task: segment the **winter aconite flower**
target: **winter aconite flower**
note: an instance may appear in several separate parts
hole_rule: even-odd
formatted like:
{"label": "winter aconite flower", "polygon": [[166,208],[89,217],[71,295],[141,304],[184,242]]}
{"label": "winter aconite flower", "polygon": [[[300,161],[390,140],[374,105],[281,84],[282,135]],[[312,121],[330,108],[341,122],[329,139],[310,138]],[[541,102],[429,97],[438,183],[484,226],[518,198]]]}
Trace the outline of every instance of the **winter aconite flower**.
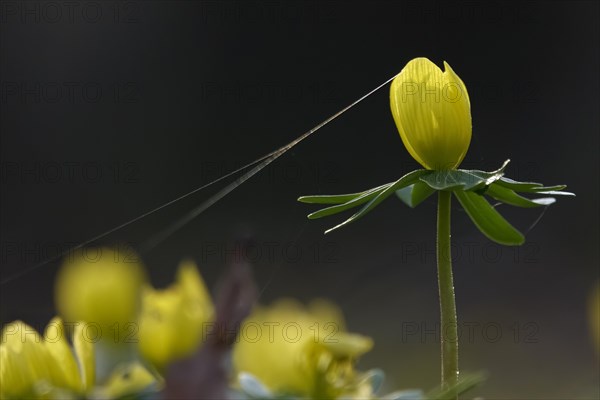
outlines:
{"label": "winter aconite flower", "polygon": [[145,280],[145,272],[136,258],[131,255],[106,248],[89,249],[64,264],[57,278],[55,292],[55,297],[58,310],[65,319],[71,321],[84,321],[99,325],[104,333],[119,331],[130,332],[131,326],[136,321],[140,305],[142,284]]}
{"label": "winter aconite flower", "polygon": [[459,165],[465,156],[469,147],[472,130],[469,98],[465,85],[448,64],[444,62],[445,71],[441,71],[439,67],[426,58],[417,58],[410,61],[393,81],[390,91],[390,102],[392,114],[403,142],[412,157],[427,169],[437,170],[454,169]]}
{"label": "winter aconite flower", "polygon": [[2,332],[2,340],[0,344],[0,398],[4,399],[19,398],[34,398],[38,399],[55,398],[75,398],[89,389],[94,383],[94,350],[92,342],[86,339],[84,323],[76,323],[73,338],[74,351],[71,349],[66,338],[65,329],[61,319],[55,317],[47,326],[43,337],[31,327],[20,321],[13,322],[5,326]]}
{"label": "winter aconite flower", "polygon": [[345,332],[343,318],[337,307],[325,302],[315,302],[308,309],[297,303],[290,300],[283,300],[268,308],[258,308],[245,321],[240,331],[240,337],[235,346],[233,358],[234,366],[240,377],[240,385],[248,381],[245,377],[252,376],[272,392],[281,396],[294,396],[306,398],[334,398],[356,391],[360,386],[354,366],[357,357],[370,350],[372,343],[370,338]]}
{"label": "winter aconite flower", "polygon": [[207,323],[213,320],[213,305],[208,291],[196,266],[193,262],[188,261],[182,263],[178,269],[175,283],[163,290],[158,290],[149,286],[144,289],[142,311],[139,322],[139,348],[143,356],[161,370],[173,361],[190,355],[200,346],[204,329]]}

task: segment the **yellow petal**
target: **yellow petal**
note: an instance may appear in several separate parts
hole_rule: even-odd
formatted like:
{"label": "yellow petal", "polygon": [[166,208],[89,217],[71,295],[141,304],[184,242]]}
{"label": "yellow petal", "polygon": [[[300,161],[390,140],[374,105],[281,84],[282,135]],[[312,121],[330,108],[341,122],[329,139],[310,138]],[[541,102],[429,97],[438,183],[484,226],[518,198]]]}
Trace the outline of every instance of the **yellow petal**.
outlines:
{"label": "yellow petal", "polygon": [[[315,299],[309,305],[308,310],[310,314],[319,320],[322,328],[331,326],[336,331],[343,331],[346,329],[343,314],[338,306],[325,299]],[[326,328],[324,334],[329,334],[334,331]]]}
{"label": "yellow petal", "polygon": [[180,335],[185,334],[185,330],[180,331],[177,316],[182,307],[183,299],[181,292],[173,289],[155,290],[149,287],[144,290],[142,311],[139,321],[138,345],[141,353],[145,359],[149,361],[159,369],[163,369],[174,357],[173,350]]}
{"label": "yellow petal", "polygon": [[306,348],[315,344],[311,340],[313,332],[308,331],[310,324],[306,323],[303,315],[295,314],[292,308],[288,310],[292,313],[282,313],[278,310],[268,311],[260,310],[250,316],[242,326],[239,341],[234,345],[233,360],[236,371],[249,373],[255,376],[270,389],[277,393],[295,393],[305,395],[310,395],[313,385],[313,373],[307,360],[310,352]]}
{"label": "yellow petal", "polygon": [[189,299],[193,299],[199,303],[203,307],[207,307],[212,309],[212,300],[209,292],[201,276],[195,263],[189,259],[180,264],[176,277],[176,283],[181,286],[183,292]]}
{"label": "yellow petal", "polygon": [[83,389],[78,366],[66,337],[66,332],[62,320],[58,317],[54,317],[47,326],[44,335],[44,343],[47,350],[54,360],[56,364],[55,370],[59,373],[59,387],[66,388],[74,391],[79,392]]}
{"label": "yellow petal", "polygon": [[330,338],[330,339],[323,341],[323,345],[336,357],[340,358],[343,357],[356,358],[371,350],[373,346],[373,340],[368,337],[356,334],[352,334],[344,332],[340,332]]}
{"label": "yellow petal", "polygon": [[17,353],[3,343],[0,346],[0,398],[12,398],[25,397],[33,392],[33,385],[36,379],[23,361],[22,355]]}
{"label": "yellow petal", "polygon": [[165,290],[158,290],[148,287],[144,290],[142,310],[139,325],[139,348],[144,357],[159,369],[164,369],[169,362],[189,356],[200,347],[203,337],[203,331],[207,328],[206,324],[213,319],[214,309],[210,295],[195,264],[191,261],[185,261],[180,266],[176,274],[175,282]]}
{"label": "yellow petal", "polygon": [[15,321],[5,326],[2,331],[2,340],[0,345],[2,360],[0,367],[0,375],[2,379],[2,397],[41,397],[40,388],[48,390],[56,383],[52,371],[57,366],[52,363],[52,358],[43,343],[41,336],[31,327],[21,321]]}
{"label": "yellow petal", "polygon": [[94,386],[95,380],[95,360],[94,345],[92,341],[89,337],[86,337],[85,324],[84,322],[78,322],[75,327],[73,338],[73,344],[81,378],[81,383],[84,389],[88,389]]}

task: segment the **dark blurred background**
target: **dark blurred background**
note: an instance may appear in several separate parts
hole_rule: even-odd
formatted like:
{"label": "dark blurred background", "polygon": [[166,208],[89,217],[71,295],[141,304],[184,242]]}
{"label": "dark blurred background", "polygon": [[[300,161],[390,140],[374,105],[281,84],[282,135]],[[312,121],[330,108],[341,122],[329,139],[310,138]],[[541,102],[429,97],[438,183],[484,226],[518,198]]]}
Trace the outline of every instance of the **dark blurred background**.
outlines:
{"label": "dark blurred background", "polygon": [[[364,1],[280,1],[2,1],[1,6],[1,272],[3,280],[216,178],[287,143],[400,71],[411,58],[425,55],[440,66],[445,59],[467,84],[472,102],[473,139],[463,167],[492,170],[509,157],[508,177],[569,186],[579,197],[560,199],[529,232],[543,210],[499,209],[516,227],[527,233],[527,244],[518,248],[496,246],[481,235],[455,203],[453,219],[454,264],[459,318],[462,323],[461,370],[490,372],[490,379],[473,394],[492,399],[586,399],[599,397],[599,367],[590,336],[587,306],[589,294],[598,280],[599,3],[595,1],[502,2]],[[153,282],[160,287],[171,281],[178,262],[185,257],[196,259],[208,284],[213,287],[232,257],[252,261],[263,303],[285,295],[305,300],[322,296],[337,302],[346,314],[350,329],[374,337],[375,349],[361,360],[361,368],[382,367],[388,375],[387,389],[436,386],[439,379],[438,306],[434,251],[435,199],[412,211],[392,197],[361,221],[324,237],[324,230],[342,221],[344,215],[308,223],[306,215],[315,208],[295,202],[300,194],[353,192],[389,182],[418,166],[404,149],[390,114],[387,86],[298,146],[151,251],[141,254]],[[41,329],[53,315],[53,281],[60,262],[51,262],[1,286],[0,322],[22,319]],[[139,246],[223,186],[225,181],[101,239],[95,245]],[[244,252],[238,240],[251,237],[255,246]]]}

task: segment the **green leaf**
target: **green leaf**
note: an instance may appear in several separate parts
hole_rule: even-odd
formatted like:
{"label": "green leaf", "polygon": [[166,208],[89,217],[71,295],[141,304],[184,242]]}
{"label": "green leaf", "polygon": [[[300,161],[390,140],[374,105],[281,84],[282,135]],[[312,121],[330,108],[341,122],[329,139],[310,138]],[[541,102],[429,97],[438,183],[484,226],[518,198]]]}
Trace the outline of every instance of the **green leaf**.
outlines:
{"label": "green leaf", "polygon": [[540,188],[544,186],[540,183],[532,182],[519,182],[505,177],[501,177],[496,183],[499,185],[517,192],[530,192],[535,191],[535,188]]}
{"label": "green leaf", "polygon": [[570,192],[559,191],[553,190],[536,190],[535,192],[531,192],[536,194],[555,195],[575,196],[576,196],[574,193]]}
{"label": "green leaf", "polygon": [[353,208],[370,200],[376,196],[387,187],[392,184],[391,183],[379,188],[375,191],[365,191],[362,195],[355,198],[345,203],[325,208],[313,213],[309,214],[308,217],[310,219],[316,219],[335,214],[344,211],[348,209]]}
{"label": "green leaf", "polygon": [[419,181],[411,185],[400,189],[396,191],[396,195],[406,204],[410,207],[414,208],[421,203],[435,192],[429,185],[423,182]]}
{"label": "green leaf", "polygon": [[454,170],[444,170],[432,171],[419,179],[428,184],[432,189],[439,190],[445,190],[460,189],[466,191],[471,191],[481,189],[500,179],[503,175],[504,171],[510,160],[506,160],[500,169],[490,172],[475,170],[464,170],[460,169]]}
{"label": "green leaf", "polygon": [[489,186],[485,193],[487,195],[503,203],[519,207],[532,208],[532,207],[547,206],[552,204],[557,200],[551,197],[534,199],[529,199],[519,195],[512,190],[494,183]]}
{"label": "green leaf", "polygon": [[544,186],[540,183],[532,182],[519,182],[505,177],[501,177],[496,183],[498,185],[516,192],[552,195],[575,196],[575,194],[570,192],[563,192],[562,190],[566,188],[566,185]]}
{"label": "green leaf", "polygon": [[382,201],[398,190],[409,185],[414,183],[422,176],[430,172],[427,170],[415,170],[405,175],[379,193],[376,197],[372,199],[356,213],[342,223],[324,232],[328,233],[354,221],[365,215],[378,205]]}
{"label": "green leaf", "polygon": [[491,240],[500,244],[509,245],[520,245],[524,243],[524,236],[502,217],[488,202],[483,196],[476,193],[458,190],[453,192],[473,222],[481,232]]}
{"label": "green leaf", "polygon": [[361,192],[357,193],[336,195],[317,195],[301,196],[296,200],[303,203],[314,204],[340,204],[348,202],[356,198],[373,192],[391,185],[390,183],[384,185]]}
{"label": "green leaf", "polygon": [[531,189],[536,192],[541,191],[560,191],[566,188],[568,186],[564,185],[555,185],[557,186],[541,187],[535,187]]}

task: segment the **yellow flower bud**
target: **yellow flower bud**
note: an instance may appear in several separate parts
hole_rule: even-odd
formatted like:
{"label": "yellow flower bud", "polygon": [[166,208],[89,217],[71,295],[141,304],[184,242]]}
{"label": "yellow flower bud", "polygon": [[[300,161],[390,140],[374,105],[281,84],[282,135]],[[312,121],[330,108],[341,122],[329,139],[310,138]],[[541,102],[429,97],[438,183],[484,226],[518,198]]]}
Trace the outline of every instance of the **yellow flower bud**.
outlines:
{"label": "yellow flower bud", "polygon": [[214,312],[212,300],[195,264],[189,260],[181,264],[178,270],[175,283],[163,290],[157,290],[149,286],[144,289],[142,311],[139,322],[139,348],[142,355],[159,369],[164,369],[170,362],[190,355],[201,346],[203,331],[207,322],[212,321]]}
{"label": "yellow flower bud", "polygon": [[412,157],[427,169],[439,170],[454,169],[461,163],[467,152],[470,143],[472,130],[469,98],[465,85],[448,64],[444,62],[445,72],[426,58],[417,58],[410,61],[392,82],[390,93],[391,111],[402,140]]}
{"label": "yellow flower bud", "polygon": [[239,373],[250,373],[276,394],[290,394],[303,397],[316,398],[335,398],[349,390],[354,383],[355,374],[353,367],[355,359],[373,346],[370,338],[344,332],[344,322],[341,313],[335,306],[323,301],[312,304],[308,309],[293,300],[281,300],[267,308],[257,308],[244,322],[240,331],[240,337],[234,348],[233,359],[235,370]]}
{"label": "yellow flower bud", "polygon": [[99,325],[102,330],[102,335],[108,337],[114,330],[131,332],[131,325],[137,320],[141,299],[141,292],[142,284],[145,280],[145,273],[141,265],[131,255],[105,248],[86,251],[66,262],[58,274],[55,290],[55,297],[57,308],[67,321],[83,321]]}

